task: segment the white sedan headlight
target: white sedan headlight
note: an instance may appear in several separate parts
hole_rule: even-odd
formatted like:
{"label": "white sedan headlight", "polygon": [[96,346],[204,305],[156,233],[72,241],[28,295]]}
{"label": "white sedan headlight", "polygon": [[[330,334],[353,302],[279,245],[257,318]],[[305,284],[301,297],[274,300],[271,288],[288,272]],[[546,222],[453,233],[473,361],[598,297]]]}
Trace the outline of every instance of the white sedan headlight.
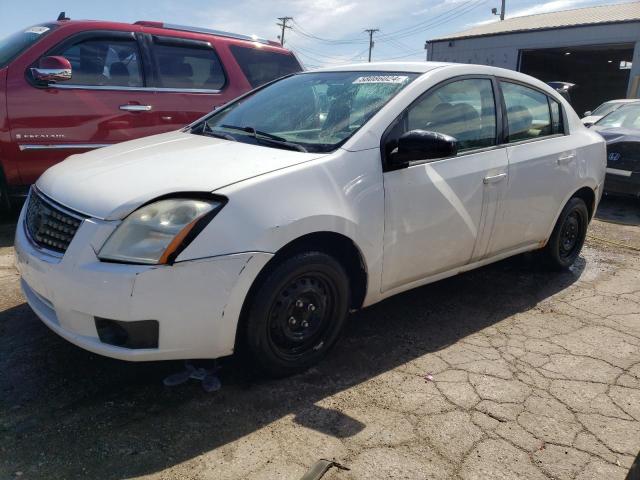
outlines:
{"label": "white sedan headlight", "polygon": [[110,236],[98,254],[99,259],[129,263],[148,264],[163,264],[171,262],[184,247],[190,233],[197,224],[211,213],[212,217],[224,204],[220,201],[210,200],[182,199],[161,200],[145,206],[129,215]]}

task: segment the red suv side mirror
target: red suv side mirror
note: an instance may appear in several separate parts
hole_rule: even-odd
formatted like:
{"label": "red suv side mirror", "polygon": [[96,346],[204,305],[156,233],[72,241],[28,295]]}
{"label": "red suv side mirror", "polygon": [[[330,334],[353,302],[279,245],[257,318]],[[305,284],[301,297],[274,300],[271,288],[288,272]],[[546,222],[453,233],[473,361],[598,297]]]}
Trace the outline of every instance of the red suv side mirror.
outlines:
{"label": "red suv side mirror", "polygon": [[47,84],[70,80],[72,77],[72,66],[67,58],[60,56],[41,57],[38,66],[30,69],[33,77],[38,83]]}

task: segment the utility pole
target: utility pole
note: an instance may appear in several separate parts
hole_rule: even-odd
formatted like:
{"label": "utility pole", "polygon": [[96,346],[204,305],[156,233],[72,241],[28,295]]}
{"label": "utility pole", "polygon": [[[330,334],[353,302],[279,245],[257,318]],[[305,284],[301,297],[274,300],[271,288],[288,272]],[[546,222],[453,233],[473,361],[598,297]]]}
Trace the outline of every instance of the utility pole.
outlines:
{"label": "utility pole", "polygon": [[379,31],[378,27],[374,29],[365,29],[364,31],[368,33],[369,35],[369,47],[368,62],[371,62],[372,52],[373,46],[374,48],[373,34]]}
{"label": "utility pole", "polygon": [[282,21],[281,22],[276,24],[282,28],[282,32],[280,38],[281,46],[284,46],[285,31],[288,27],[290,29],[293,27],[287,26],[287,22],[294,19],[291,17],[286,16],[284,17],[278,17],[278,20]]}
{"label": "utility pole", "polygon": [[[502,0],[501,3],[501,9],[499,15],[500,15],[500,19],[502,22],[505,18],[506,2],[506,0]],[[494,15],[498,15],[498,13],[497,8],[492,8],[492,12]]]}

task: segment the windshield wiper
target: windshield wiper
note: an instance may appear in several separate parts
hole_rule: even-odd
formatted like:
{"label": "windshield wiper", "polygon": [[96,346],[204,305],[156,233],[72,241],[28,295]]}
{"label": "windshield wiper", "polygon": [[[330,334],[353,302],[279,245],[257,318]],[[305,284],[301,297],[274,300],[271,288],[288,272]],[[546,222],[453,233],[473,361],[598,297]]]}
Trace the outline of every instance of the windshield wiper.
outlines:
{"label": "windshield wiper", "polygon": [[248,126],[243,127],[223,124],[219,126],[223,128],[240,131],[251,134],[257,141],[266,141],[272,144],[282,146],[289,149],[307,153],[307,150],[302,145],[292,142],[291,142],[284,138],[270,133],[257,130],[254,127]]}
{"label": "windshield wiper", "polygon": [[205,135],[228,140],[231,141],[237,141],[237,139],[231,135],[223,132],[217,132],[210,127],[207,122],[204,122],[202,128],[202,134]]}
{"label": "windshield wiper", "polygon": [[263,131],[257,130],[254,127],[248,126],[243,127],[231,125],[223,124],[219,127],[233,130],[242,131],[250,134],[255,137],[258,135],[282,142],[288,142],[285,138]]}

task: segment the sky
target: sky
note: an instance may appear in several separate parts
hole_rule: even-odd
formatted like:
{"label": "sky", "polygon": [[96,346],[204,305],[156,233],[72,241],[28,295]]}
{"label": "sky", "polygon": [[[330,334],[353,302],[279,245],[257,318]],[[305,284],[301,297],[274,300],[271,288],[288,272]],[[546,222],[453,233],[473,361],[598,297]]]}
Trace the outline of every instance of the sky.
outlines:
{"label": "sky", "polygon": [[[500,0],[209,0],[105,0],[28,0],[23,8],[8,0],[0,0],[0,38],[31,25],[55,19],[63,9],[71,19],[97,19],[130,22],[138,20],[154,20],[177,24],[197,26],[248,34],[276,40],[280,32],[277,17],[291,16],[293,20],[285,34],[285,46],[293,50],[308,68],[319,66],[367,61],[368,49],[368,35],[364,29],[379,28],[374,37],[373,60],[396,60],[419,61],[425,59],[424,41],[449,33],[458,32],[482,23],[500,20],[490,12],[493,7],[500,8]],[[506,0],[506,18],[605,4],[628,3],[628,0],[537,0]]]}

